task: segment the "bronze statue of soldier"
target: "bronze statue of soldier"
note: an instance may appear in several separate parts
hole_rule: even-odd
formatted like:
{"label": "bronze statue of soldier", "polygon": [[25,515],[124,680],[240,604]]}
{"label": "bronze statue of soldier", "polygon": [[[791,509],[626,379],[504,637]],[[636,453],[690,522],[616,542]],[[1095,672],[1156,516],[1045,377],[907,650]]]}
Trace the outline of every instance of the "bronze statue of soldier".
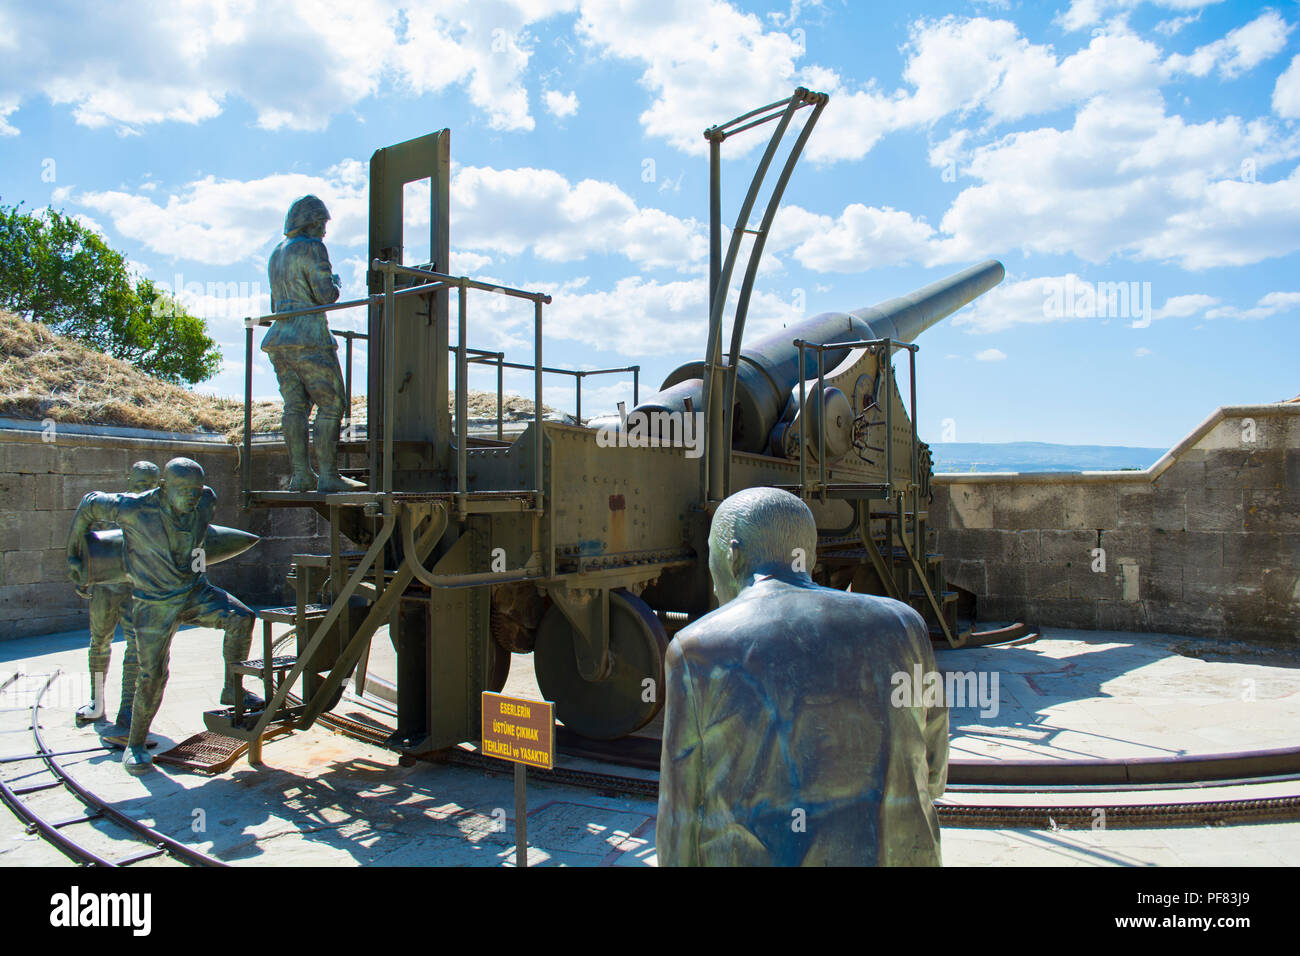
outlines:
{"label": "bronze statue of soldier", "polygon": [[[132,597],[130,583],[90,585],[87,589],[77,588],[78,594],[89,599],[90,629],[89,668],[92,690],[92,701],[76,710],[75,722],[78,727],[101,720],[105,715],[106,682],[111,656],[111,645],[120,619],[125,640],[120,706],[114,723],[124,729],[129,728],[138,671],[136,636],[132,618]],[[132,465],[127,480],[127,493],[136,494],[147,492],[158,485],[160,473],[158,465],[141,459]],[[89,529],[95,531],[110,529],[113,525],[98,522]]]}
{"label": "bronze statue of soldier", "polygon": [[940,836],[933,800],[942,794],[947,778],[948,714],[945,706],[893,706],[893,674],[936,671],[927,625],[916,611],[898,601],[817,586],[805,569],[816,559],[817,531],[810,509],[798,497],[776,489],[754,487],[731,496],[718,506],[710,530],[710,569],[720,606],[676,634],[667,652],[664,726],[656,840],[659,865],[940,865]]}
{"label": "bronze statue of soldier", "polygon": [[[334,340],[323,312],[313,312],[275,321],[261,344],[275,370],[284,405],[282,428],[293,468],[288,490],[331,492],[357,490],[365,486],[339,474],[337,464],[340,423],[345,414],[346,393]],[[274,249],[268,264],[272,313],[294,311],[334,303],[340,295],[340,281],[332,268],[323,238],[330,215],[323,202],[312,194],[297,199],[289,209],[284,226],[285,239]],[[308,443],[307,422],[313,405],[317,407],[313,437],[320,475],[311,470]]]}
{"label": "bronze statue of soldier", "polygon": [[242,677],[230,671],[230,665],[248,658],[255,614],[235,597],[209,583],[205,574],[205,542],[216,499],[215,491],[205,485],[203,467],[188,458],[174,458],[166,464],[157,488],[142,494],[108,494],[92,492],[84,497],[74,517],[68,544],[69,576],[79,585],[86,575],[86,533],[95,522],[109,522],[121,528],[126,572],[132,583],[132,611],[139,661],[130,731],[122,762],[129,773],[140,775],[153,768],[147,748],[148,730],[160,707],[167,679],[171,641],[180,625],[187,622],[224,630],[223,655],[227,668],[221,702],[231,706],[241,699],[245,710],[260,710],[261,700],[243,690]]}

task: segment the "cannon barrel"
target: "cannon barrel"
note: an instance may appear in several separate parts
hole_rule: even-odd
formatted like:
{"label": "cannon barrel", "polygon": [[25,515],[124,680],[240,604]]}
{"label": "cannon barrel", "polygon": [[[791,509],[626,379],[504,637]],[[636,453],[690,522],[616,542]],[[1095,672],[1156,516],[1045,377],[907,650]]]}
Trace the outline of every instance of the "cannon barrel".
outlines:
{"label": "cannon barrel", "polygon": [[[987,260],[907,295],[849,313],[822,313],[762,339],[741,351],[736,383],[733,446],[736,451],[761,452],[767,447],[768,439],[800,377],[798,350],[792,343],[799,338],[816,344],[888,338],[908,344],[923,332],[998,284],[1006,272],[998,260]],[[665,413],[679,415],[685,412],[688,398],[695,412],[702,412],[704,362],[698,360],[679,367],[664,380],[659,392],[637,405],[634,411],[653,421]],[[832,370],[850,353],[848,347],[825,352],[825,369]],[[809,350],[805,355],[804,379],[817,377],[817,354]],[[619,427],[618,417],[591,421],[593,427]]]}

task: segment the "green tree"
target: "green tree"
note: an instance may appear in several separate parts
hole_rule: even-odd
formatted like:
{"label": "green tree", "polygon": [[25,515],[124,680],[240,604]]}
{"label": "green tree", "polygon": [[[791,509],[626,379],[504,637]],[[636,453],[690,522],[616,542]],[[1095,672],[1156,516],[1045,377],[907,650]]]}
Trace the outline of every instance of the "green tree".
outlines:
{"label": "green tree", "polygon": [[208,336],[205,320],[191,315],[147,278],[133,283],[122,254],[109,247],[99,235],[73,217],[49,207],[39,214],[23,213],[21,205],[0,207],[0,306],[25,317],[41,321],[55,331],[136,366],[143,371],[168,382],[194,384],[210,378],[221,368],[221,353],[215,341]]}

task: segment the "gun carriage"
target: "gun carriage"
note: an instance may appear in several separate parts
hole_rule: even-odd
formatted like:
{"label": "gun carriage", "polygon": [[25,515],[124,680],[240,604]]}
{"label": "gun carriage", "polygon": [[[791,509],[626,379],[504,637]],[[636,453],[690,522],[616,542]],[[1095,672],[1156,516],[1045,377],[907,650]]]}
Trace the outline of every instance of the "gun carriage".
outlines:
{"label": "gun carriage", "polygon": [[[261,616],[295,624],[297,655],[275,658],[267,626],[264,658],[245,665],[268,689],[263,712],[213,711],[204,716],[210,730],[250,740],[250,759],[257,760],[262,737],[275,726],[305,727],[336,704],[349,675],[364,687],[371,639],[385,625],[397,655],[395,750],[408,759],[479,738],[479,693],[502,688],[511,654],[533,652],[538,685],[570,731],[607,741],[631,734],[653,719],[662,704],[663,655],[673,632],[712,608],[706,544],[712,508],[734,490],[761,485],[781,487],[806,499],[821,529],[818,554],[806,558],[818,581],[905,600],[925,615],[935,639],[953,646],[1014,636],[980,637],[958,623],[955,591],[945,585],[941,557],[925,548],[932,460],[916,429],[915,337],[1002,280],[1002,264],[987,261],[909,295],[854,312],[821,314],[746,347],[745,321],[763,248],[786,185],[829,97],[800,88],[787,98],[705,131],[710,153],[710,309],[705,357],[673,371],[655,394],[612,417],[572,425],[543,418],[542,386],[543,366],[543,315],[550,296],[449,274],[450,132],[446,130],[376,151],[371,159],[368,296],[325,309],[367,308],[368,372],[366,437],[343,446],[366,463],[348,473],[367,482],[364,490],[333,493],[258,490],[252,487],[251,360],[255,331],[295,312],[248,319],[243,501],[248,508],[312,507],[329,521],[329,554],[296,560],[297,606]],[[481,296],[503,296],[532,306],[534,342],[533,372],[534,420],[512,441],[468,432],[468,369],[477,360],[504,364],[502,355],[469,348],[470,303]],[[775,124],[723,251],[720,149],[729,137],[770,122]],[[403,187],[426,177],[431,182],[429,264],[403,264]],[[761,187],[799,111],[808,111],[772,187],[758,227],[749,228]],[[894,373],[901,352],[912,370],[906,402]],[[746,235],[753,239],[735,295],[729,297]],[[723,352],[722,332],[728,301],[734,302],[729,349]],[[301,702],[290,706],[290,690],[301,681]]]}

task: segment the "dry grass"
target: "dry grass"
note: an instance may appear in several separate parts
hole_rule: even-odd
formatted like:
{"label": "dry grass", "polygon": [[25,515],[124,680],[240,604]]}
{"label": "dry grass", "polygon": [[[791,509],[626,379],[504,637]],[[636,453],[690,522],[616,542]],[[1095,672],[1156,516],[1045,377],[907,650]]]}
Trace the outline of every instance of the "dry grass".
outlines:
{"label": "dry grass", "polygon": [[[221,434],[234,443],[243,439],[243,399],[204,395],[154,378],[126,363],[56,334],[43,325],[0,310],[0,416],[78,424],[100,424],[185,433]],[[279,432],[283,403],[260,400],[253,405],[253,434]],[[496,393],[470,391],[469,419],[496,419]],[[508,422],[532,418],[533,401],[509,394],[503,399],[503,419]],[[357,425],[366,424],[366,396],[353,396],[352,411]],[[544,414],[558,414],[543,405]]]}

